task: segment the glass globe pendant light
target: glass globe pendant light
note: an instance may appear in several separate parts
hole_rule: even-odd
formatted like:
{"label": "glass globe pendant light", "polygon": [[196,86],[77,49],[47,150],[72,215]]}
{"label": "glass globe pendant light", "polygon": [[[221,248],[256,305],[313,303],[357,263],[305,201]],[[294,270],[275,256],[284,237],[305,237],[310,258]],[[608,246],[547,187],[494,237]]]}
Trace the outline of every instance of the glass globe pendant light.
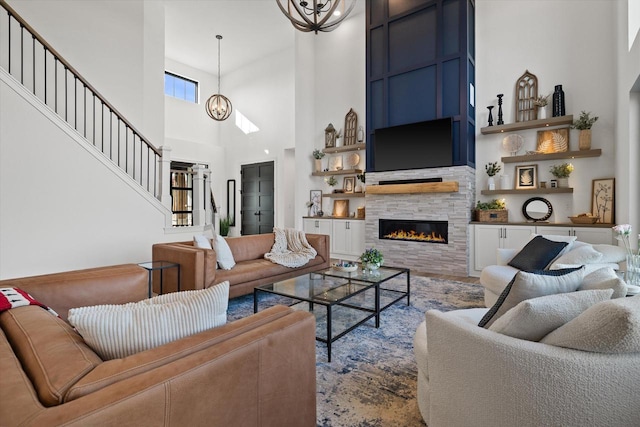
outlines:
{"label": "glass globe pendant light", "polygon": [[220,35],[216,35],[216,39],[218,40],[218,92],[210,97],[209,98],[206,103],[205,108],[209,116],[216,121],[224,121],[229,117],[232,111],[232,104],[229,99],[220,93],[220,41],[223,37]]}

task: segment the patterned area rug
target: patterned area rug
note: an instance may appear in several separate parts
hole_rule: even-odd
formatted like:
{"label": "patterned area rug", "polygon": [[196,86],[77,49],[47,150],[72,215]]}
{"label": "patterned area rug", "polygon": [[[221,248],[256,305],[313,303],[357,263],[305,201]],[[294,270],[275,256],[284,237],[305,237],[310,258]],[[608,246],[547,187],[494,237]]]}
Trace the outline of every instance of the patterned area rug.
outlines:
{"label": "patterned area rug", "polygon": [[[411,276],[411,303],[408,307],[404,298],[383,312],[379,329],[375,328],[374,318],[370,320],[333,343],[332,352],[332,362],[328,364],[326,345],[320,342],[316,342],[317,394],[317,425],[325,427],[347,426],[352,427],[389,426],[425,426],[416,403],[416,388],[417,368],[413,353],[413,336],[418,325],[423,321],[425,312],[430,309],[445,311],[462,308],[483,307],[483,288],[478,284],[471,284],[440,279]],[[248,316],[253,313],[253,296],[249,295],[231,300],[228,311],[229,321]],[[385,283],[385,287],[404,287],[407,278],[401,277]],[[260,308],[279,301],[260,298]]]}

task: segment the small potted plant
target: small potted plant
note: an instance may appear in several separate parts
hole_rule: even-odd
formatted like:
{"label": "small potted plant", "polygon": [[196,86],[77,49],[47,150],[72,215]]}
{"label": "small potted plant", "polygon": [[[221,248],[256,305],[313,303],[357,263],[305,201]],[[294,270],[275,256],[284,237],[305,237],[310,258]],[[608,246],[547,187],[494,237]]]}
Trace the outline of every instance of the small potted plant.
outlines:
{"label": "small potted plant", "polygon": [[579,118],[573,122],[572,128],[580,130],[579,137],[579,150],[589,150],[591,147],[591,129],[594,123],[598,120],[598,116],[591,117],[591,112],[581,111]]}
{"label": "small potted plant", "polygon": [[546,108],[548,104],[550,95],[538,95],[533,101],[534,107],[535,105],[538,109],[537,119],[546,119]]}
{"label": "small potted plant", "polygon": [[315,171],[318,172],[322,171],[322,158],[326,157],[325,156],[325,153],[318,149],[315,149],[312,154],[315,160]]}
{"label": "small potted plant", "polygon": [[558,187],[563,187],[568,188],[568,179],[571,173],[574,169],[574,166],[570,163],[563,163],[559,165],[554,165],[550,167],[550,171],[553,176],[558,179]]}
{"label": "small potted plant", "polygon": [[325,177],[325,181],[328,185],[332,187],[336,185],[337,185],[337,180],[334,176],[330,176],[326,178]]}
{"label": "small potted plant", "polygon": [[478,201],[474,213],[475,220],[481,222],[508,222],[508,211],[506,208],[506,204],[504,199],[494,199],[488,202],[482,202]]}
{"label": "small potted plant", "polygon": [[371,272],[377,270],[382,264],[384,260],[383,254],[379,250],[375,248],[370,248],[365,250],[359,258],[363,266],[363,270]]}
{"label": "small potted plant", "polygon": [[495,181],[494,176],[501,170],[501,166],[496,162],[491,162],[485,165],[485,170],[488,176],[489,176],[488,181],[488,189],[491,190],[495,190]]}
{"label": "small potted plant", "polygon": [[221,217],[219,223],[219,234],[222,236],[228,236],[229,231],[231,222],[231,218],[228,214],[227,216]]}

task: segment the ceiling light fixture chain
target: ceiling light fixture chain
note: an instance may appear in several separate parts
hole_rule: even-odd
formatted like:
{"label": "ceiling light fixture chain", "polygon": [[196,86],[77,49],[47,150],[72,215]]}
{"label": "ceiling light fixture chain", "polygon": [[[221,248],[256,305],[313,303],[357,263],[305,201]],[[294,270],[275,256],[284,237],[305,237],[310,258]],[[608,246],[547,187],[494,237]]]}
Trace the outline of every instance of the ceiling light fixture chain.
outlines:
{"label": "ceiling light fixture chain", "polygon": [[220,59],[220,42],[223,36],[219,35],[215,35],[218,42],[218,91],[207,100],[205,107],[208,115],[213,119],[217,121],[224,121],[229,117],[232,111],[232,106],[231,102],[228,98],[221,94],[220,87],[221,74],[220,67],[221,60]]}
{"label": "ceiling light fixture chain", "polygon": [[[311,2],[303,0],[276,0],[280,9],[296,29],[305,32],[309,32],[314,31],[317,35],[318,31],[328,32],[334,30],[349,14],[355,5],[356,0],[312,0]],[[349,6],[345,7],[345,2],[349,2]],[[288,7],[282,6],[285,1]]]}

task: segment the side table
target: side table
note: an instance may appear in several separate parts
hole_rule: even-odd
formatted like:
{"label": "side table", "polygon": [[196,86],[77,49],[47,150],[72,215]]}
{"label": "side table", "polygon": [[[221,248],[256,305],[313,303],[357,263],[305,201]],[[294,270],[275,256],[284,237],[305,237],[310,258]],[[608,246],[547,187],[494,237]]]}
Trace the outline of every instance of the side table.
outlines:
{"label": "side table", "polygon": [[180,291],[180,264],[167,261],[152,261],[148,262],[145,262],[137,264],[148,271],[149,298],[151,298],[153,294],[153,271],[160,271],[160,294],[164,293],[163,292],[163,282],[164,270],[172,268],[177,268],[177,290]]}

